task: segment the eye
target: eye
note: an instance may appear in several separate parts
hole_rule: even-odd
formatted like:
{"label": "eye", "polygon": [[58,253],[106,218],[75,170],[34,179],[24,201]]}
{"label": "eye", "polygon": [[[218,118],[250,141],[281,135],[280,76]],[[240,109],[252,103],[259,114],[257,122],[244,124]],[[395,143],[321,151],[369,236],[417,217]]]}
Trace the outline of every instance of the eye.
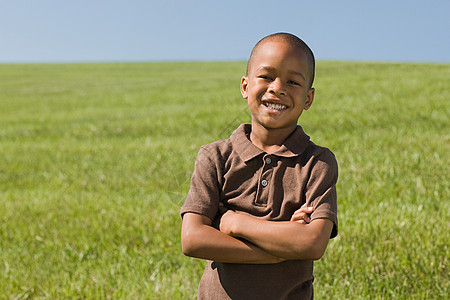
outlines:
{"label": "eye", "polygon": [[260,75],[257,77],[268,81],[273,81],[273,79],[268,75]]}
{"label": "eye", "polygon": [[288,83],[293,85],[300,86],[302,85],[296,81],[291,80],[289,81],[288,82]]}

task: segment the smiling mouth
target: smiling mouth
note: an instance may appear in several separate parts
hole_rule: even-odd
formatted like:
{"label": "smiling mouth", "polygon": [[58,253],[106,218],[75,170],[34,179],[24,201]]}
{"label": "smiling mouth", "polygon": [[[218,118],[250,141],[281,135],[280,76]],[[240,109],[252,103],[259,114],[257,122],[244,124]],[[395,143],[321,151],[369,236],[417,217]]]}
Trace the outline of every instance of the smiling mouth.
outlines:
{"label": "smiling mouth", "polygon": [[278,110],[280,111],[288,108],[287,107],[287,106],[280,104],[273,103],[269,102],[263,102],[263,105],[270,109]]}

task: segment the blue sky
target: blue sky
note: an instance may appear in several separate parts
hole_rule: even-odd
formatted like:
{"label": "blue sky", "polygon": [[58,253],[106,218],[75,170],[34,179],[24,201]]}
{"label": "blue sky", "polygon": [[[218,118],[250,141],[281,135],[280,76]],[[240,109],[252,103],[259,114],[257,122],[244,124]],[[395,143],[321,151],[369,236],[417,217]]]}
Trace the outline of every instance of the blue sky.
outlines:
{"label": "blue sky", "polygon": [[431,0],[427,1],[405,0],[352,1],[348,0],[332,1],[268,1],[264,0],[256,1],[233,0],[219,1],[200,1],[86,0],[69,1],[57,0],[0,0],[0,63],[57,62],[109,62],[132,61],[215,61],[246,60],[254,44],[261,38],[271,33],[282,31],[294,33],[306,41],[310,46],[319,60],[384,61],[407,62],[450,62],[450,0]]}

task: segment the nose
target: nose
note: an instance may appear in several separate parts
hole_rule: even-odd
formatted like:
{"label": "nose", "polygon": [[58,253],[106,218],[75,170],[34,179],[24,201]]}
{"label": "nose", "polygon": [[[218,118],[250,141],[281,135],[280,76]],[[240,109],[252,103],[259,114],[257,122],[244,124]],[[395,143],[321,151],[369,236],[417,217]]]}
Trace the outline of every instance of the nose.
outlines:
{"label": "nose", "polygon": [[277,78],[271,82],[267,91],[276,95],[280,95],[285,96],[286,94],[285,87],[283,83],[280,78]]}

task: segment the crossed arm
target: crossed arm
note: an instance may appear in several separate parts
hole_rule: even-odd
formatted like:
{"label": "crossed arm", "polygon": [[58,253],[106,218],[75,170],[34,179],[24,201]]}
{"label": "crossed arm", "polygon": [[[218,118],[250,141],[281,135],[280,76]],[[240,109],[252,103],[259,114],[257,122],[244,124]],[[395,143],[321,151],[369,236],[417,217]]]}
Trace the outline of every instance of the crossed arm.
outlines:
{"label": "crossed arm", "polygon": [[212,222],[208,217],[193,213],[186,213],[183,217],[181,237],[183,254],[190,256],[222,262],[233,263],[247,263],[258,264],[277,263],[287,260],[307,259],[312,260],[320,259],[325,251],[333,226],[333,221],[326,219],[309,220],[308,214],[312,212],[312,208],[304,206],[294,213],[290,221],[267,221],[232,211],[228,211],[221,217],[220,231],[211,226]]}

